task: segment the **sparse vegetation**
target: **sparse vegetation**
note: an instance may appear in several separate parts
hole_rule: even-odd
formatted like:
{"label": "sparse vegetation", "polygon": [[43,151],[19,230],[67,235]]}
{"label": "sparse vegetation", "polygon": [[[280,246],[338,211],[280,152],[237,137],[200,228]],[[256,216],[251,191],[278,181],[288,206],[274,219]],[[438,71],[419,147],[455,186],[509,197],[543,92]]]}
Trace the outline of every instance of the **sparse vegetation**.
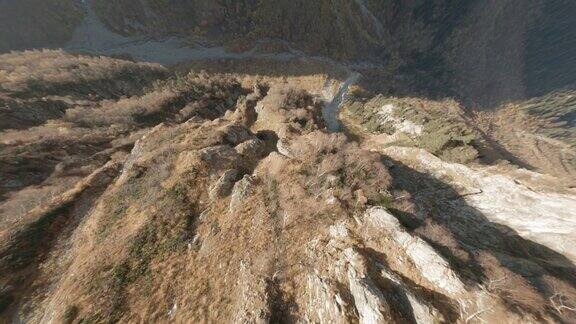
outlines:
{"label": "sparse vegetation", "polygon": [[[389,195],[387,191],[390,183],[390,178],[386,169],[379,160],[379,155],[360,150],[354,143],[347,142],[346,136],[319,132],[313,132],[299,138],[292,144],[291,150],[300,164],[293,166],[303,177],[302,186],[307,192],[314,196],[320,195],[326,191],[330,192],[333,196],[350,206],[355,206],[356,191],[361,191],[371,204],[380,204]],[[291,169],[287,166],[278,168]],[[281,182],[287,182],[287,179]]]}
{"label": "sparse vegetation", "polygon": [[[336,84],[326,75],[277,77],[275,73],[263,76],[199,73],[173,74],[163,67],[106,58],[70,55],[60,51],[36,51],[4,55],[0,67],[0,103],[10,106],[11,118],[29,123],[0,132],[0,275],[0,318],[73,323],[131,322],[215,322],[306,321],[353,322],[367,319],[366,314],[403,323],[424,318],[452,322],[473,320],[524,322],[553,319],[571,322],[574,305],[574,282],[568,257],[520,236],[485,216],[471,205],[480,179],[457,179],[462,174],[477,176],[468,166],[443,163],[424,151],[453,162],[475,161],[484,139],[457,102],[378,96],[368,99],[368,92],[358,91],[345,107],[344,117],[354,129],[349,133],[328,133],[322,120],[320,95]],[[270,17],[252,16],[253,22],[278,24],[269,32],[284,38],[284,25],[306,24],[318,8],[332,12],[333,6],[345,10],[332,30],[363,29],[347,12],[360,10],[363,2],[303,2],[301,10],[311,10],[299,20],[283,13]],[[255,3],[223,1],[223,17],[248,9]],[[273,5],[259,4],[259,9],[275,13],[289,4],[282,1]],[[554,196],[530,190],[530,199]],[[335,43],[349,43],[351,33],[344,33]],[[337,55],[357,55],[343,47]],[[504,185],[522,186],[502,176]],[[174,16],[171,8],[156,19]],[[260,33],[258,25],[242,30]],[[374,29],[364,33],[373,42]],[[243,25],[248,22],[233,20],[226,23]],[[427,170],[426,160],[439,170]],[[333,44],[320,41],[318,45],[333,48]],[[160,2],[138,1],[155,7]],[[308,42],[295,34],[296,42]],[[411,24],[399,23],[400,30]]]}
{"label": "sparse vegetation", "polygon": [[60,50],[35,50],[21,53],[4,54],[0,55],[0,107],[0,129],[20,129],[42,124],[51,119],[60,119],[68,110],[77,105],[92,108],[102,99],[117,99],[128,96],[142,95],[145,88],[151,86],[154,81],[168,77],[169,73],[166,69],[157,64],[136,63],[113,59],[105,57],[96,57],[72,55]]}
{"label": "sparse vegetation", "polygon": [[454,101],[448,100],[441,102],[424,100],[412,98],[388,98],[380,95],[368,100],[355,99],[347,102],[346,112],[354,122],[358,123],[365,131],[375,134],[397,135],[392,143],[396,145],[420,147],[432,153],[445,160],[462,163],[473,161],[478,157],[478,151],[483,141],[480,135],[472,127],[468,126],[462,115],[461,107]]}
{"label": "sparse vegetation", "polygon": [[90,56],[72,55],[60,50],[34,50],[0,55],[0,89],[12,96],[19,98],[38,98],[51,95],[99,98],[105,98],[116,99],[120,97],[141,94],[143,89],[157,80],[168,76],[168,71],[163,67],[157,64],[137,63],[100,56]]}
{"label": "sparse vegetation", "polygon": [[222,78],[211,79],[204,75],[189,74],[185,76],[177,77],[155,84],[154,89],[142,96],[123,99],[113,102],[105,101],[96,109],[92,108],[78,107],[68,110],[64,119],[77,124],[82,127],[89,127],[108,126],[122,124],[130,126],[155,125],[163,121],[183,121],[182,116],[190,117],[195,116],[202,118],[214,118],[223,114],[234,107],[237,99],[244,92],[239,83]]}

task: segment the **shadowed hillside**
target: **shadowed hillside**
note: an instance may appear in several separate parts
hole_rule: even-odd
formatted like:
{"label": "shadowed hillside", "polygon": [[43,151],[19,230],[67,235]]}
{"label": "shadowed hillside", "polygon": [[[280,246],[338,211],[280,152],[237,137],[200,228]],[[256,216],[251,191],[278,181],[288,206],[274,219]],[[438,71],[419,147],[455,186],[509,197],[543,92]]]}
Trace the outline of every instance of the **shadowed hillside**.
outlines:
{"label": "shadowed hillside", "polygon": [[82,8],[77,0],[2,0],[0,3],[0,53],[4,53],[12,50],[20,50],[43,47],[61,47],[71,38],[74,30],[80,23],[84,16]]}
{"label": "shadowed hillside", "polygon": [[[207,46],[224,45],[235,51],[248,51],[260,40],[280,40],[288,42],[291,50],[302,50],[311,55],[321,55],[339,60],[372,62],[380,66],[386,74],[401,76],[401,81],[383,83],[379,90],[393,89],[400,82],[406,91],[419,92],[432,96],[457,96],[471,106],[493,107],[499,104],[545,94],[574,85],[573,60],[576,41],[571,29],[576,11],[575,5],[570,0],[486,1],[387,1],[342,0],[334,1],[212,1],[204,0],[184,1],[168,4],[153,0],[130,0],[110,1],[91,0],[85,2],[110,30],[123,36],[160,38],[176,35]],[[0,51],[45,46],[55,47],[63,45],[83,18],[81,4],[69,1],[50,1],[35,5],[31,0],[2,2],[4,17],[1,21]],[[17,37],[17,26],[25,26],[30,30],[22,30],[23,37]]]}

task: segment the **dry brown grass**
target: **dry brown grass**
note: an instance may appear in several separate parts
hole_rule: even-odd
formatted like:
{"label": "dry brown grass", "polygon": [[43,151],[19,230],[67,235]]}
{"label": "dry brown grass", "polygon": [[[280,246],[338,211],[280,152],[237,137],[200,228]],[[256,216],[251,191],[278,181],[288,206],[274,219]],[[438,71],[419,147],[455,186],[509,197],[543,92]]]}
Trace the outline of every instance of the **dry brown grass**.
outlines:
{"label": "dry brown grass", "polygon": [[256,123],[253,128],[257,130],[270,130],[274,132],[281,138],[289,138],[294,134],[299,135],[323,128],[323,122],[320,111],[322,103],[309,93],[282,82],[273,84],[270,88],[265,97],[260,101],[256,107],[258,115]]}
{"label": "dry brown grass", "polygon": [[72,106],[94,107],[102,99],[117,99],[128,96],[142,95],[147,87],[151,86],[155,80],[166,78],[170,73],[160,65],[141,63],[136,63],[103,57],[72,55],[60,50],[36,50],[0,55],[0,129],[22,129],[43,124],[50,119],[60,119]]}
{"label": "dry brown grass", "polygon": [[571,322],[576,320],[576,288],[568,283],[546,275],[543,279],[549,288],[548,299],[549,307],[550,307],[567,322]]}
{"label": "dry brown grass", "polygon": [[476,257],[477,261],[483,269],[486,277],[485,284],[488,291],[501,297],[512,309],[523,310],[527,310],[534,313],[544,314],[546,311],[546,306],[547,302],[543,296],[525,278],[518,274],[501,265],[500,261],[496,257],[489,253],[482,252]]}
{"label": "dry brown grass", "polygon": [[317,131],[298,138],[292,145],[291,149],[296,159],[301,162],[300,172],[307,176],[310,181],[307,185],[312,191],[326,186],[334,186],[343,200],[353,205],[354,193],[358,190],[362,190],[364,194],[372,204],[377,204],[388,194],[387,189],[390,183],[390,177],[386,169],[383,165],[378,154],[360,150],[356,144],[349,142],[343,134],[329,134]]}
{"label": "dry brown grass", "polygon": [[53,95],[63,95],[67,94],[89,96],[116,97],[141,93],[144,87],[148,86],[156,79],[166,77],[169,72],[159,64],[136,63],[99,56],[91,56],[71,55],[62,50],[34,50],[0,55],[0,85],[1,89],[15,95],[26,97]]}
{"label": "dry brown grass", "polygon": [[98,108],[86,107],[77,107],[67,111],[64,119],[75,123],[83,127],[92,127],[116,125],[154,125],[163,121],[176,120],[180,111],[189,103],[193,104],[190,111],[186,113],[191,118],[194,112],[198,117],[207,118],[214,118],[235,107],[236,101],[244,92],[239,83],[232,79],[222,78],[209,78],[205,75],[190,74],[157,84],[154,89],[144,95],[121,99],[117,101],[103,101]]}

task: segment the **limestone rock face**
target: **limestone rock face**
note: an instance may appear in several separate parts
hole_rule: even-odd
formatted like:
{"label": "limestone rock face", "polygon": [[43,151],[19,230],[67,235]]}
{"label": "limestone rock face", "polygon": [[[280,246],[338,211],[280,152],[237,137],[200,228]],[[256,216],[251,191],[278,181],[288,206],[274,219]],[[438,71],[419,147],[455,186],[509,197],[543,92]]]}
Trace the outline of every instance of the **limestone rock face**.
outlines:
{"label": "limestone rock face", "polygon": [[230,194],[232,189],[234,185],[235,180],[238,175],[238,170],[232,169],[224,172],[224,174],[211,186],[210,190],[209,195],[212,200],[218,199],[226,196]]}
{"label": "limestone rock face", "polygon": [[253,193],[253,186],[255,178],[249,175],[246,175],[234,185],[231,196],[230,205],[230,211],[234,212],[238,206],[239,206],[243,203],[244,199]]}
{"label": "limestone rock face", "polygon": [[452,270],[448,262],[423,240],[417,237],[412,236],[403,229],[398,220],[387,211],[381,208],[370,208],[365,215],[365,220],[369,226],[373,226],[385,231],[389,231],[393,240],[409,257],[425,278],[450,295],[457,296],[466,292],[464,285]]}
{"label": "limestone rock face", "polygon": [[282,154],[282,155],[290,158],[294,157],[294,156],[290,147],[290,145],[286,139],[279,139],[277,143],[277,149],[278,153]]}
{"label": "limestone rock face", "polygon": [[344,252],[349,262],[348,278],[350,291],[354,299],[355,306],[358,311],[360,323],[379,323],[388,322],[391,320],[390,316],[391,312],[390,308],[383,294],[365,271],[365,266],[357,263],[364,261],[357,251],[349,249]]}
{"label": "limestone rock face", "polygon": [[235,147],[236,150],[239,154],[248,158],[260,158],[265,153],[266,149],[266,144],[262,140],[258,139],[252,139],[244,142],[240,144]]}

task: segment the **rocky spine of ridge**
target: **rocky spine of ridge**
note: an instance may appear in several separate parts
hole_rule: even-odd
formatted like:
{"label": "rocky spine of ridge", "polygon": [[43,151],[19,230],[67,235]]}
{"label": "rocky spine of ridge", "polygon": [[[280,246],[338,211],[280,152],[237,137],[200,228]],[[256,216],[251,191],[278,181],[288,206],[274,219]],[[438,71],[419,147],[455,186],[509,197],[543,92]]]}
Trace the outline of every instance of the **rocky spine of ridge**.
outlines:
{"label": "rocky spine of ridge", "polygon": [[[320,91],[330,81],[319,76],[312,86],[310,79],[260,78],[202,74],[162,77],[150,87],[133,80],[119,97],[98,91],[105,83],[113,89],[119,74],[107,73],[95,83],[86,82],[90,93],[60,93],[71,104],[63,115],[31,128],[2,131],[0,163],[12,166],[10,174],[32,176],[29,183],[11,182],[15,187],[4,187],[0,239],[0,297],[3,319],[36,322],[109,322],[158,321],[195,322],[397,322],[503,322],[573,321],[575,287],[574,256],[570,252],[571,236],[563,243],[545,241],[553,236],[531,236],[517,229],[528,222],[496,219],[507,211],[507,194],[527,200],[559,201],[564,207],[575,203],[571,196],[539,194],[508,178],[459,164],[443,161],[423,149],[398,146],[374,145],[376,139],[361,133],[329,133],[324,124]],[[3,83],[3,96],[17,98],[34,90],[26,87],[29,82]],[[159,67],[115,61],[120,70],[127,64],[144,76]],[[35,206],[20,206],[23,202],[48,190],[52,192]],[[38,170],[37,152],[45,152],[49,164]],[[379,122],[394,118],[408,118],[387,109]],[[556,207],[534,204],[535,208],[559,215]],[[68,87],[52,87],[42,90],[59,92]],[[72,62],[89,58],[64,56]],[[93,64],[90,72],[101,71],[100,64]],[[72,64],[63,70],[77,71],[78,65]],[[7,84],[20,91],[5,91]],[[442,150],[434,153],[446,159]]]}

